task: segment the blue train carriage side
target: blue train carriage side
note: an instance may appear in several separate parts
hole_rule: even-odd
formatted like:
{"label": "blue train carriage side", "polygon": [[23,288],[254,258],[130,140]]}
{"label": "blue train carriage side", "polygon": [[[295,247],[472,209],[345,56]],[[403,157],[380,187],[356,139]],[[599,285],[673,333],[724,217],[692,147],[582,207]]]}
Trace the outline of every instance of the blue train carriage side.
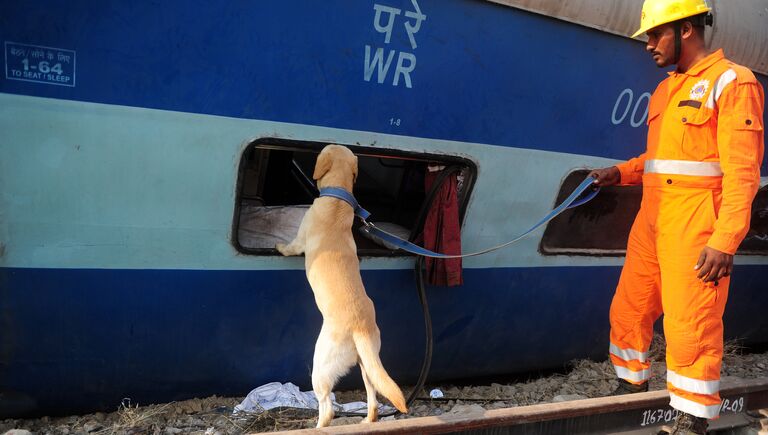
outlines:
{"label": "blue train carriage side", "polygon": [[[124,396],[143,404],[210,395],[243,395],[252,387],[278,379],[308,386],[313,345],[321,320],[303,272],[303,258],[283,258],[271,246],[290,235],[314,194],[310,175],[316,154],[325,143],[346,144],[360,156],[361,171],[355,193],[374,218],[409,237],[416,234],[425,203],[424,176],[430,166],[458,168],[462,250],[473,251],[502,242],[545,215],[592,168],[635,156],[643,149],[648,98],[662,75],[644,54],[642,44],[626,37],[637,25],[640,4],[633,1],[539,1],[418,0],[239,2],[171,1],[133,3],[43,0],[39,3],[0,1],[0,38],[5,55],[0,87],[0,398],[5,415],[82,412],[114,408]],[[607,189],[592,203],[562,216],[514,247],[463,261],[463,286],[428,288],[436,338],[431,380],[498,375],[560,366],[573,358],[604,358],[607,347],[607,313],[639,190]],[[392,377],[403,385],[414,381],[421,365],[423,320],[414,288],[413,257],[381,247],[357,234],[365,285],[375,303],[383,339],[382,358]],[[756,199],[753,228],[739,255],[726,320],[726,334],[755,344],[768,338],[768,321],[759,308],[766,305],[768,193],[764,187]],[[766,86],[768,36],[753,10],[767,4],[762,0],[738,3],[715,2],[719,29],[712,44],[725,46],[729,56],[755,70]]]}

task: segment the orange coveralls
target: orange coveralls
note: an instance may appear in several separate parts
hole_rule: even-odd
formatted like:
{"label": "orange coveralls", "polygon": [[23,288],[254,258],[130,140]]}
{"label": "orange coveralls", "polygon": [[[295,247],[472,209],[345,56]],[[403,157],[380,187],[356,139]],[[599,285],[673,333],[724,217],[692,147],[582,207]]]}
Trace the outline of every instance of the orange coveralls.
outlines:
{"label": "orange coveralls", "polygon": [[760,170],[764,149],[763,116],[764,96],[762,87],[750,70],[726,60],[720,50],[704,58],[685,73],[672,73],[657,87],[649,102],[647,152],[618,166],[622,185],[643,184],[642,204],[629,236],[626,260],[610,310],[610,358],[619,377],[636,384],[647,381],[650,374],[648,355],[654,323],[663,312],[667,346],[667,384],[673,408],[699,417],[716,418],[720,409],[719,383],[723,346],[723,314],[728,293],[729,277],[707,283],[700,280],[694,268],[705,245],[733,255],[749,229],[751,205],[760,183]]}

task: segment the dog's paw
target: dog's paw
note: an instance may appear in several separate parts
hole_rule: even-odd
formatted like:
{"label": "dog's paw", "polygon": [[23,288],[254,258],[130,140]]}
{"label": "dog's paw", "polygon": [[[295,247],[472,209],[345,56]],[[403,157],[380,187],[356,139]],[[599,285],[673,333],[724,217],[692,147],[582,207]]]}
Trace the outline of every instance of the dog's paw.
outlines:
{"label": "dog's paw", "polygon": [[290,255],[287,251],[287,245],[282,243],[277,243],[275,246],[275,247],[282,255],[286,256]]}

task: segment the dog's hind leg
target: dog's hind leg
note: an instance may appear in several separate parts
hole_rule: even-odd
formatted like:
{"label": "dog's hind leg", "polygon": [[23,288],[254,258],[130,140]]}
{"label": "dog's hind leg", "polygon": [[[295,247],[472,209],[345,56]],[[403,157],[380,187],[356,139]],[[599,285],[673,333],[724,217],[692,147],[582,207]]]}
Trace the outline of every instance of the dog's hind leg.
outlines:
{"label": "dog's hind leg", "polygon": [[368,376],[362,363],[359,364],[362,375],[363,380],[365,385],[367,396],[367,403],[368,413],[366,418],[361,423],[371,423],[376,421],[378,417],[378,409],[377,396],[375,388],[371,382]]}
{"label": "dog's hind leg", "polygon": [[330,395],[335,384],[357,361],[357,355],[354,344],[350,337],[332,333],[324,326],[321,331],[316,344],[313,362],[312,381],[313,389],[319,403],[319,415],[317,427],[324,427],[329,425],[334,416],[334,412]]}

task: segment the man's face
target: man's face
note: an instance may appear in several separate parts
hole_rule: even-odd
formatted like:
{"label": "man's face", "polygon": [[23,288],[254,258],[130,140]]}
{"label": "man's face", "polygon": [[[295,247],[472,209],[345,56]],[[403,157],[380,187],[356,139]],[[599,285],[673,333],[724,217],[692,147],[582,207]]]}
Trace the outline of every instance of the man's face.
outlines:
{"label": "man's face", "polygon": [[675,56],[674,27],[672,24],[664,24],[652,29],[647,32],[648,40],[646,50],[651,53],[654,61],[658,67],[663,68],[672,64]]}

